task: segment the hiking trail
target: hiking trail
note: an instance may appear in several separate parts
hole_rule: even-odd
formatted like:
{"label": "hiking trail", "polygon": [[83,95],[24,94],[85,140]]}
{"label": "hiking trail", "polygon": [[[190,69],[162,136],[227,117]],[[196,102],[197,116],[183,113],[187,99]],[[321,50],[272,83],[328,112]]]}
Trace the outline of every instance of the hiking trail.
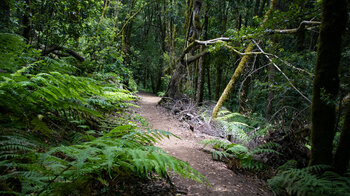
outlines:
{"label": "hiking trail", "polygon": [[160,101],[160,97],[147,93],[139,93],[140,99],[138,103],[140,107],[137,110],[141,117],[145,118],[149,123],[153,129],[156,129],[168,131],[180,137],[182,139],[180,140],[174,137],[164,139],[156,145],[162,148],[171,155],[188,163],[192,167],[201,173],[208,179],[212,186],[211,188],[205,184],[201,184],[178,176],[177,175],[170,177],[173,183],[179,191],[177,192],[180,194],[197,195],[211,195],[215,196],[222,195],[236,195],[240,196],[257,195],[273,195],[271,191],[269,191],[265,182],[255,177],[237,173],[227,168],[226,164],[218,161],[214,161],[209,153],[203,151],[203,147],[199,142],[205,139],[214,138],[211,136],[197,132],[193,132],[164,108],[156,105]]}

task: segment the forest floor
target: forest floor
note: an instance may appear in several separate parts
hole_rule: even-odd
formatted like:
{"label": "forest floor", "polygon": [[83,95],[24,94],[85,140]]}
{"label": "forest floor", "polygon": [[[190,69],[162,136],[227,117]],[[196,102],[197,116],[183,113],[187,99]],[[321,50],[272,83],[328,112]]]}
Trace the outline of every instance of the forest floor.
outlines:
{"label": "forest floor", "polygon": [[157,105],[161,98],[148,93],[139,93],[140,98],[138,105],[141,107],[136,110],[141,116],[147,120],[153,129],[156,129],[168,131],[180,137],[182,139],[180,140],[174,137],[162,140],[162,141],[156,145],[163,148],[166,152],[175,157],[184,161],[188,162],[190,166],[197,170],[207,178],[212,186],[212,188],[205,184],[201,184],[175,175],[171,177],[171,179],[177,190],[176,195],[188,194],[189,195],[236,195],[240,196],[255,195],[273,195],[267,187],[266,182],[251,175],[236,173],[229,169],[225,163],[213,160],[210,154],[204,150],[199,142],[204,139],[212,138],[213,137],[199,132],[193,132],[189,129],[164,108]]}

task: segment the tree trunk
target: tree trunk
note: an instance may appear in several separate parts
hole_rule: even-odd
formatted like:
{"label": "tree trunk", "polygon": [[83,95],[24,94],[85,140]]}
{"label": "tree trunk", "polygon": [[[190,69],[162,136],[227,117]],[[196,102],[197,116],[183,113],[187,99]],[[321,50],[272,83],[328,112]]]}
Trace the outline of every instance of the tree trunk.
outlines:
{"label": "tree trunk", "polygon": [[297,52],[300,52],[304,50],[305,34],[305,24],[302,23],[298,29],[296,33],[296,48]]}
{"label": "tree trunk", "polygon": [[[226,99],[228,95],[228,94],[236,81],[243,70],[244,66],[248,60],[249,56],[250,55],[247,55],[243,56],[232,77],[221,96],[213,110],[212,114],[211,119],[215,119],[217,116],[219,110],[223,104]],[[252,43],[250,43],[245,51],[245,53],[248,53],[252,51],[254,47]]]}
{"label": "tree trunk", "polygon": [[274,92],[272,86],[273,88],[274,82],[276,80],[274,80],[276,72],[276,68],[271,64],[268,69],[268,79],[269,87],[271,86],[271,88],[269,88],[267,97],[266,115],[266,120],[269,121],[271,120],[271,118],[273,110],[273,106]]}
{"label": "tree trunk", "polygon": [[[196,101],[197,105],[201,105],[201,104],[203,100],[204,88],[205,78],[204,80],[206,64],[207,57],[206,56],[199,58],[199,71],[198,75],[199,75],[198,79],[198,83]],[[203,26],[203,31],[204,29],[203,35],[203,39],[206,40],[208,39],[208,15],[209,7],[209,3],[208,1],[205,5],[204,19]],[[203,50],[203,46],[201,46],[201,51]]]}
{"label": "tree trunk", "polygon": [[[202,0],[194,0],[193,2],[190,0],[188,2],[188,7],[186,13],[188,14],[193,13],[189,18],[191,19],[186,19],[185,24],[185,29],[187,25],[189,25],[188,30],[189,31],[185,33],[189,43],[187,43],[185,48],[177,63],[177,67],[171,78],[166,92],[164,96],[169,97],[175,99],[182,97],[181,87],[182,81],[185,75],[187,66],[191,63],[198,59],[209,52],[206,50],[195,55],[187,55],[193,53],[196,48],[195,40],[199,38],[200,34],[200,24],[199,13],[202,6]],[[192,13],[188,8],[193,8]]]}
{"label": "tree trunk", "polygon": [[[225,89],[217,103],[213,110],[211,118],[211,120],[216,118],[219,111],[219,110],[223,104],[226,99],[228,94],[241,73],[247,61],[248,61],[249,55],[244,55],[241,60],[234,73],[231,79],[227,85]],[[273,11],[275,4],[276,0],[272,0],[271,2],[270,9],[266,14],[266,16],[262,24],[262,27],[264,27],[265,23],[266,23],[271,12],[272,9]],[[254,47],[253,43],[250,43],[244,53],[251,53]]]}
{"label": "tree trunk", "polygon": [[9,29],[10,15],[10,5],[8,0],[0,0],[0,12],[1,10],[0,19],[0,32],[7,32],[8,27]]}
{"label": "tree trunk", "polygon": [[[122,46],[122,51],[124,54],[124,59],[123,63],[125,67],[129,67],[130,63],[130,59],[129,55],[131,46],[131,37],[133,22],[132,20],[128,22],[128,18],[124,21],[127,22],[126,26],[122,30],[122,41],[121,48]],[[134,11],[133,10],[137,0],[133,0],[130,2],[129,9],[129,14],[127,14],[131,17],[132,16]],[[124,79],[123,83],[127,88],[129,85],[129,80],[128,76],[124,76],[127,77],[122,79]]]}
{"label": "tree trunk", "polygon": [[347,15],[346,8],[346,0],[340,0],[336,1],[332,0],[323,0],[322,5],[322,16],[317,57],[315,69],[315,74],[313,86],[313,96],[311,113],[312,117],[311,146],[311,156],[309,165],[326,164],[332,164],[332,147],[335,131],[335,120],[336,116],[335,109],[336,101],[339,88],[339,83],[338,70],[340,58],[341,46],[341,37],[345,27]]}
{"label": "tree trunk", "polygon": [[266,4],[267,2],[267,0],[263,0],[260,8],[258,14],[259,17],[262,17],[263,16],[263,12]]}
{"label": "tree trunk", "polygon": [[211,82],[210,77],[211,79],[210,74],[210,64],[208,63],[206,63],[206,67],[205,65],[207,71],[206,72],[207,76],[207,80],[208,94],[208,98],[210,101],[212,97],[211,86]]}
{"label": "tree trunk", "polygon": [[[203,56],[199,58],[198,69],[197,87],[196,92],[196,105],[198,106],[200,104],[202,97],[202,92],[203,94],[202,87],[203,81],[202,83],[203,77],[203,59],[204,57]],[[201,45],[201,50],[199,51],[202,51],[202,47]]]}
{"label": "tree trunk", "polygon": [[256,0],[254,10],[254,16],[258,16],[259,12],[258,14],[260,5],[260,0]]}
{"label": "tree trunk", "polygon": [[[255,61],[253,61],[254,58],[248,58],[250,59],[247,66],[246,64],[243,71],[243,72],[246,77],[244,81],[243,82],[241,91],[240,95],[239,108],[238,112],[241,114],[245,114],[248,112],[246,104],[247,104],[248,100],[248,96],[251,79],[251,76],[249,76],[248,77],[250,68],[254,66],[253,63],[255,63]],[[255,58],[256,59],[256,56]]]}
{"label": "tree trunk", "polygon": [[217,63],[218,63],[216,66],[216,78],[215,93],[214,98],[216,101],[219,100],[220,96],[222,75],[222,57],[221,59],[218,55],[217,59]]}
{"label": "tree trunk", "polygon": [[26,1],[26,5],[25,12],[23,18],[23,27],[24,25],[23,33],[23,37],[26,39],[27,43],[30,43],[31,39],[30,40],[31,36],[30,38],[31,30],[31,0],[26,0],[25,3]]}
{"label": "tree trunk", "polygon": [[338,173],[343,175],[346,171],[347,167],[349,163],[350,155],[350,142],[349,144],[350,138],[350,93],[344,101],[345,109],[344,123],[341,132],[339,144],[334,157],[333,166]]}

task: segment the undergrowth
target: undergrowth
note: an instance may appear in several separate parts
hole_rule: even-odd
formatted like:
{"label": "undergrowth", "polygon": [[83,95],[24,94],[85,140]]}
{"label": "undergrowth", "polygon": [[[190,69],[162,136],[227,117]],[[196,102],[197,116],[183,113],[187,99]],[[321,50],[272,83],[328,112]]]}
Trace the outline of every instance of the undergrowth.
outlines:
{"label": "undergrowth", "polygon": [[264,169],[265,167],[264,163],[256,157],[261,154],[272,153],[279,153],[272,148],[277,148],[280,146],[275,143],[267,143],[258,146],[252,149],[248,149],[247,147],[243,145],[217,139],[208,139],[200,142],[204,147],[208,145],[212,145],[213,149],[211,152],[214,159],[219,160],[223,160],[224,158],[228,159],[231,168],[240,169],[244,169],[248,170],[257,171]]}
{"label": "undergrowth", "polygon": [[323,195],[332,195],[337,196],[341,195],[343,196],[350,195],[350,173],[348,173],[343,176],[333,172],[331,167],[326,165],[317,165],[299,169],[296,168],[296,161],[291,160],[285,164],[279,167],[279,174],[267,181],[269,185],[275,194],[279,195],[287,193],[288,195],[309,196],[316,195],[314,196]]}
{"label": "undergrowth", "polygon": [[168,155],[162,150],[153,145],[160,140],[172,136],[169,132],[150,129],[142,119],[130,118],[129,107],[134,105],[130,102],[136,98],[130,91],[124,89],[123,78],[114,70],[106,70],[81,74],[82,64],[69,58],[55,59],[41,56],[24,43],[23,39],[19,36],[10,34],[0,34],[1,47],[0,51],[6,51],[0,55],[0,61],[7,63],[8,67],[0,73],[0,194],[19,195],[80,195],[105,194],[119,189],[118,183],[133,178],[149,179],[156,176],[165,179],[170,183],[169,174],[173,172],[187,178],[201,182],[206,182],[205,178],[185,162]]}

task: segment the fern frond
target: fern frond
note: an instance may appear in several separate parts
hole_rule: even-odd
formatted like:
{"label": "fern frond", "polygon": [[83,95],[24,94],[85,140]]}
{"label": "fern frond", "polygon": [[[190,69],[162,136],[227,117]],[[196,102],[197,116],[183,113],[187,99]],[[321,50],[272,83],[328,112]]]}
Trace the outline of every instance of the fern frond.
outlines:
{"label": "fern frond", "polygon": [[292,195],[350,195],[350,182],[349,178],[340,175],[334,172],[330,171],[323,171],[326,169],[330,170],[330,166],[324,165],[317,165],[301,169],[289,169],[282,172],[268,181],[269,186],[272,188],[275,194],[279,194],[284,190],[288,193]]}

